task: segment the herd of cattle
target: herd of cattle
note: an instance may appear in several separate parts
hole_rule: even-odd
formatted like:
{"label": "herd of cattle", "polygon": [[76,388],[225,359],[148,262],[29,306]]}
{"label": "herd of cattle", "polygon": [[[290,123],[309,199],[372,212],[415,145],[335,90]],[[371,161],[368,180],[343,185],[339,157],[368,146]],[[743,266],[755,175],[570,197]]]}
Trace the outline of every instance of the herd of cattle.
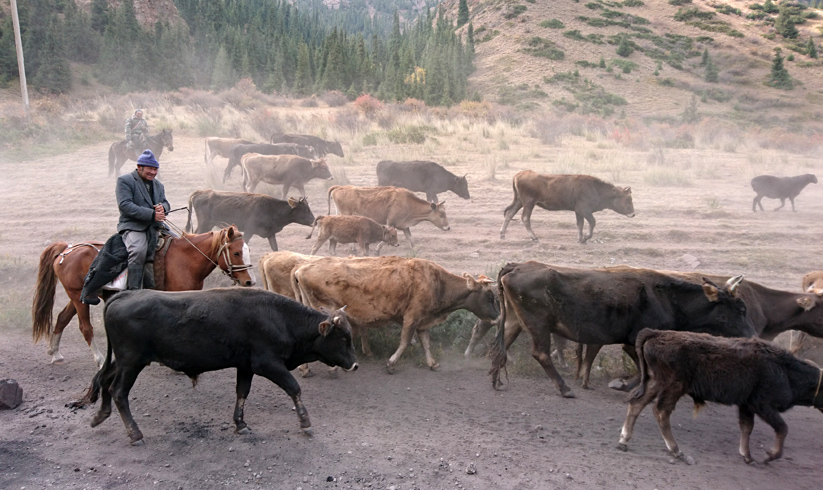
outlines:
{"label": "herd of cattle", "polygon": [[[85,401],[103,400],[91,424],[95,427],[110,415],[112,399],[120,412],[133,445],[144,439],[129,411],[128,394],[140,371],[153,360],[195,378],[203,372],[232,367],[237,369],[237,401],[233,417],[238,434],[248,431],[242,415],[254,373],[272,380],[293,398],[302,429],[311,427],[292,369],[310,375],[307,363],[316,361],[350,370],[356,369],[354,341],[359,336],[363,354],[370,355],[367,329],[401,324],[400,343],[385,365],[390,373],[416,333],[430,369],[440,367],[431,352],[429,330],[460,308],[478,316],[466,356],[494,325],[498,332],[490,347],[492,384],[498,387],[507,362],[506,351],[523,330],[531,339],[532,353],[565,398],[575,397],[552,363],[552,345],[569,340],[579,343],[577,373],[587,388],[592,364],[602,345],[619,344],[638,366],[639,376],[614,385],[633,392],[618,448],[625,450],[639,412],[651,402],[668,450],[679,459],[692,463],[679,449],[671,433],[669,415],[682,395],[691,395],[697,408],[707,401],[739,406],[741,435],[740,454],[750,463],[749,438],[756,414],[774,428],[777,440],[766,461],[780,458],[788,428],[779,414],[798,404],[823,409],[823,370],[770,343],[780,333],[794,329],[823,338],[823,272],[809,274],[803,281],[804,293],[775,290],[743,279],[621,266],[598,269],[562,267],[535,262],[506,264],[496,279],[453,274],[430,260],[379,255],[382,245],[397,246],[400,229],[413,249],[410,228],[425,220],[446,231],[450,225],[437,194],[449,191],[469,200],[468,182],[433,162],[380,162],[376,167],[379,187],[331,186],[327,195],[329,215],[314,217],[303,190],[309,179],[332,179],[324,155],[344,156],[340,144],[305,135],[274,134],[269,145],[233,139],[206,138],[206,165],[218,155],[230,159],[223,177],[227,179],[236,165],[242,167],[244,193],[200,190],[190,195],[187,231],[192,229],[192,212],[200,234],[225,223],[234,223],[249,241],[254,234],[267,238],[273,251],[260,258],[259,269],[265,291],[232,289],[179,293],[132,291],[115,294],[107,303],[104,315],[109,347],[105,363],[94,379]],[[542,175],[528,170],[517,173],[513,180],[514,201],[505,209],[500,238],[518,210],[531,239],[537,241],[529,219],[535,205],[548,210],[570,210],[576,213],[579,242],[584,244],[593,236],[594,212],[609,209],[633,218],[632,191],[587,175]],[[751,183],[757,194],[753,207],[764,197],[792,200],[815,177],[810,175],[793,178],[756,178]],[[278,250],[276,234],[293,222],[319,229],[310,255]],[[259,182],[283,185],[282,200],[251,192]],[[337,244],[357,243],[361,257],[335,257]],[[313,255],[329,240],[331,257]],[[287,198],[290,186],[299,189],[301,199]],[[369,245],[378,243],[378,256],[369,256]],[[339,214],[330,215],[333,200]],[[413,194],[424,191],[426,200]],[[583,234],[584,219],[590,226]]]}

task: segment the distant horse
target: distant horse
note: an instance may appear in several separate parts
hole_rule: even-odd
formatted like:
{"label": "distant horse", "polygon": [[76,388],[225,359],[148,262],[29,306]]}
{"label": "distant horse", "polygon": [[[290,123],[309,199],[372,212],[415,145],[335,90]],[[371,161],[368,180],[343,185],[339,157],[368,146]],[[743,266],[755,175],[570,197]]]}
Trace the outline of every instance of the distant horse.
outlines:
{"label": "distant horse", "polygon": [[[126,139],[113,143],[110,147],[108,156],[109,164],[109,177],[119,175],[121,169],[127,160],[131,160],[136,161],[142,152],[137,152],[136,149],[126,149],[127,141]],[[171,129],[164,129],[159,133],[145,138],[145,143],[150,150],[154,153],[156,158],[160,158],[164,148],[168,148],[170,152],[174,150],[172,131]]]}
{"label": "distant horse", "polygon": [[[62,363],[64,359],[59,350],[59,344],[64,329],[76,313],[78,317],[80,330],[89,346],[98,366],[102,365],[105,358],[93,341],[93,327],[90,321],[89,306],[79,301],[85,277],[103,242],[87,242],[71,245],[64,242],[57,242],[48,246],[41,255],[32,308],[33,328],[33,338],[35,343],[45,336],[49,336],[50,342],[47,353],[52,355],[51,364]],[[200,234],[186,234],[182,237],[173,239],[166,254],[165,291],[201,290],[205,279],[217,266],[237,284],[248,286],[255,284],[248,247],[243,240],[243,234],[233,225],[221,230]],[[52,331],[52,318],[57,279],[62,283],[70,301],[59,314]]]}

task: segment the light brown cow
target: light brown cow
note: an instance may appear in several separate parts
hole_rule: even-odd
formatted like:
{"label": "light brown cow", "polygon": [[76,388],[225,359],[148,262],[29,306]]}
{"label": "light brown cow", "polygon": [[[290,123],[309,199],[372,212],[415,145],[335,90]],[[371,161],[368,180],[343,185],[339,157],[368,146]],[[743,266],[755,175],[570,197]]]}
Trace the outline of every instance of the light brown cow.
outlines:
{"label": "light brown cow", "polygon": [[239,144],[251,144],[253,143],[245,139],[233,138],[229,138],[209,137],[205,139],[205,154],[204,158],[207,166],[211,165],[215,156],[220,156],[224,158],[229,158],[229,151],[232,146]]}
{"label": "light brown cow", "polygon": [[399,246],[396,228],[381,225],[370,218],[362,216],[337,215],[333,216],[321,216],[316,218],[312,226],[312,230],[306,239],[311,239],[315,227],[319,227],[318,238],[309,254],[314,255],[325,242],[329,241],[330,256],[336,255],[336,247],[338,243],[344,244],[357,243],[360,253],[364,256],[369,256],[369,247],[371,243],[384,243],[394,247]]}
{"label": "light brown cow", "polygon": [[[444,203],[430,203],[418,197],[408,190],[391,186],[375,187],[331,186],[328,192],[329,213],[331,209],[331,200],[333,199],[340,215],[357,215],[369,217],[380,224],[391,226],[403,231],[411,249],[415,249],[409,228],[423,221],[429,221],[439,228],[446,231],[450,230]],[[379,254],[381,246],[377,246]]]}
{"label": "light brown cow", "polygon": [[334,179],[324,159],[312,160],[294,155],[263,155],[256,153],[248,153],[241,158],[241,166],[243,170],[243,187],[246,192],[252,192],[261,181],[270,184],[283,184],[282,199],[286,200],[290,186],[296,187],[302,197],[306,197],[304,186],[306,182],[316,178],[330,180]]}
{"label": "light brown cow", "polygon": [[[802,280],[802,290],[806,293],[814,293],[819,296],[823,296],[823,271],[814,271],[805,275]],[[794,353],[798,353],[809,346],[808,333],[801,331],[792,331],[790,339],[790,350]]]}
{"label": "light brown cow", "polygon": [[[492,280],[482,277],[477,280],[467,274],[462,277],[451,273],[436,263],[423,259],[388,256],[344,259],[334,257],[322,258],[298,267],[293,275],[295,289],[301,302],[316,309],[333,304],[347,305],[346,311],[353,329],[377,328],[392,324],[402,324],[400,346],[387,362],[387,368],[391,373],[416,331],[425,352],[427,365],[433,370],[440,367],[431,352],[429,329],[445,320],[451,312],[464,308],[482,319],[493,320],[499,316],[500,310]],[[364,331],[360,331],[364,355],[370,354]]]}

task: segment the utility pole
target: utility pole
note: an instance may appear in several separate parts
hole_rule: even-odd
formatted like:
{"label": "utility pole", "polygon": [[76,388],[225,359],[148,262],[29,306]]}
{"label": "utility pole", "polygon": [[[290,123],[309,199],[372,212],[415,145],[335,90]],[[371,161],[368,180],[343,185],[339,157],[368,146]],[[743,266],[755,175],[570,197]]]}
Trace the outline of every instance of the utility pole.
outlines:
{"label": "utility pole", "polygon": [[19,19],[16,0],[11,0],[11,7],[12,11],[14,32],[20,82],[25,114],[27,119],[29,118],[29,103],[25,71]]}

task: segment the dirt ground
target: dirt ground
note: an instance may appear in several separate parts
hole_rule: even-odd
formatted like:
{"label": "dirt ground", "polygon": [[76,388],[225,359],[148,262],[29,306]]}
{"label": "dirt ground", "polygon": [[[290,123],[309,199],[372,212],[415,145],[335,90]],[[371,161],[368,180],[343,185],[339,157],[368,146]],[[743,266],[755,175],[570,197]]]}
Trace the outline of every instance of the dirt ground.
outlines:
{"label": "dirt ground", "polygon": [[[187,378],[158,365],[144,370],[132,392],[132,408],[146,438],[144,447],[130,447],[121,421],[115,416],[93,430],[88,424],[95,408],[73,411],[64,405],[80,396],[97,369],[74,319],[63,338],[64,365],[50,365],[45,343],[31,344],[29,312],[38,255],[49,241],[105,240],[115,229],[114,179],[106,178],[104,158],[109,143],[101,143],[64,156],[20,163],[1,161],[0,195],[5,199],[0,235],[0,378],[15,378],[24,389],[24,402],[17,409],[0,411],[0,488],[363,488],[381,489],[510,488],[820,488],[819,452],[823,433],[822,414],[808,408],[795,408],[784,414],[790,429],[783,459],[767,465],[746,466],[737,452],[738,432],[735,407],[710,405],[694,420],[686,399],[672,418],[680,448],[697,460],[697,465],[672,464],[649,408],[638,422],[628,453],[615,449],[626,410],[625,394],[607,389],[608,377],[595,375],[592,390],[583,390],[564,372],[578,398],[562,399],[547,377],[513,373],[504,391],[494,391],[486,373],[490,362],[480,355],[468,360],[446,348],[439,355],[440,371],[423,368],[419,350],[406,351],[395,375],[385,373],[385,359],[363,359],[360,371],[333,376],[317,365],[317,377],[299,380],[313,426],[312,436],[301,432],[287,395],[266,380],[256,378],[245,413],[253,434],[239,437],[233,433],[234,372],[205,373],[194,390]],[[820,255],[823,187],[812,185],[796,200],[797,211],[771,212],[777,201],[763,200],[768,212],[751,213],[751,159],[745,155],[690,151],[669,153],[668,166],[711,165],[713,171],[683,187],[656,187],[647,183],[642,170],[621,172],[615,183],[632,186],[637,217],[630,219],[609,211],[598,213],[594,239],[586,246],[577,245],[573,213],[535,211],[532,222],[541,242],[532,244],[519,221],[511,224],[505,242],[497,238],[504,208],[511,200],[511,176],[522,167],[545,171],[537,158],[498,169],[494,181],[477,165],[456,165],[449,170],[468,176],[472,198],[469,202],[444,193],[452,231],[444,232],[425,222],[412,229],[420,257],[434,260],[456,273],[492,273],[507,261],[537,260],[569,266],[596,267],[613,264],[737,274],[772,287],[798,291],[803,273],[823,268]],[[201,139],[176,137],[174,153],[163,155],[160,175],[173,208],[184,206],[190,192],[212,186],[226,161],[218,158],[214,170],[204,168]],[[755,160],[779,176],[821,171],[820,158],[768,155]],[[291,224],[277,237],[281,248],[307,253],[313,242],[303,239],[309,228]],[[344,167],[352,184],[375,185],[376,156]],[[761,460],[774,438],[770,428],[758,420],[752,439],[753,453]],[[307,186],[314,214],[326,214],[325,187],[317,180]],[[99,306],[92,311],[99,346],[106,348]],[[258,236],[250,242],[254,264],[269,248]],[[215,273],[206,287],[229,286],[229,280]],[[66,296],[58,285],[56,309],[65,305]],[[236,172],[225,189],[240,190]],[[181,211],[170,218],[181,226],[186,221]],[[552,150],[544,150],[542,159],[552,160]],[[404,241],[396,253],[410,253]]]}

